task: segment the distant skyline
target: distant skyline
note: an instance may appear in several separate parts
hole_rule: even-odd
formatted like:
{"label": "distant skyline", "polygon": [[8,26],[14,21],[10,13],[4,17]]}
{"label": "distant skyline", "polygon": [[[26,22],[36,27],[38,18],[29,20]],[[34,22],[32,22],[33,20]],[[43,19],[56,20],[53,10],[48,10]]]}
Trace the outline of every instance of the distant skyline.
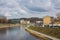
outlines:
{"label": "distant skyline", "polygon": [[26,17],[24,18],[28,17],[26,18],[31,17],[39,17],[39,18],[43,17],[47,15],[52,16],[56,16],[56,14],[60,12],[60,0],[0,0],[0,16],[6,16],[8,18],[22,18]]}

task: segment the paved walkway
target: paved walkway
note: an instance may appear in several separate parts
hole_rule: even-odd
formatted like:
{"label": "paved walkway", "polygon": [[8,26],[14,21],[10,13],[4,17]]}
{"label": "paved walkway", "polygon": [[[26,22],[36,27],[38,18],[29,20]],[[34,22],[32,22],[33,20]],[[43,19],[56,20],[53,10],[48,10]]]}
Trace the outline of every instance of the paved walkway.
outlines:
{"label": "paved walkway", "polygon": [[28,29],[29,28],[25,28],[33,32],[41,35],[45,37],[49,38],[53,40],[60,40],[60,39],[53,37],[47,35],[36,31]]}
{"label": "paved walkway", "polygon": [[0,28],[4,28],[13,27],[20,26],[20,24],[0,24]]}

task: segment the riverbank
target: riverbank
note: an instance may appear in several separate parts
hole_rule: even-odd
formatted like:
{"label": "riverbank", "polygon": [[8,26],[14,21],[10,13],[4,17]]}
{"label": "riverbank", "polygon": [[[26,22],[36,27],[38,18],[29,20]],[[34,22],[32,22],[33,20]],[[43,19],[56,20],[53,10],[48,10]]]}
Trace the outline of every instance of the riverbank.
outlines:
{"label": "riverbank", "polygon": [[0,29],[3,28],[13,27],[20,26],[20,24],[0,24]]}
{"label": "riverbank", "polygon": [[26,29],[27,31],[33,35],[43,40],[53,40],[51,39],[40,34],[40,33],[33,30],[31,30],[27,28]]}
{"label": "riverbank", "polygon": [[[32,27],[32,29],[30,28],[26,29],[31,32],[37,36],[44,36],[42,38],[46,37],[45,38],[47,37],[49,40],[49,38],[55,40],[60,40],[60,39],[53,37],[47,35],[42,33],[35,30],[34,31]],[[40,29],[39,28],[37,29],[38,28],[33,28],[38,30]],[[42,30],[43,29],[40,30],[41,32]],[[48,29],[47,31],[49,31]],[[50,33],[49,32],[49,34],[50,34]],[[57,35],[57,34],[56,33],[56,35]]]}

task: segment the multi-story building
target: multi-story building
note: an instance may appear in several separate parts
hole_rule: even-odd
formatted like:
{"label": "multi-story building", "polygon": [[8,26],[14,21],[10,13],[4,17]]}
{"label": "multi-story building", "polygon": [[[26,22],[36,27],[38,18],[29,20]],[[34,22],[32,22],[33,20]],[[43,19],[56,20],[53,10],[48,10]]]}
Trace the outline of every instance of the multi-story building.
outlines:
{"label": "multi-story building", "polygon": [[48,28],[49,24],[53,24],[54,20],[53,17],[49,16],[45,16],[43,19],[43,27],[47,26]]}

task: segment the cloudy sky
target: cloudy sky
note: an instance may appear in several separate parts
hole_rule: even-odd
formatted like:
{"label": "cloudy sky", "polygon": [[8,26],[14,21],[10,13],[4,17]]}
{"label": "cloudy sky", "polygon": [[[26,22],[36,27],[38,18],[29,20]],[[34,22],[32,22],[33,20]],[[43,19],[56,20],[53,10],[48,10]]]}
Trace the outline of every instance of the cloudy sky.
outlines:
{"label": "cloudy sky", "polygon": [[6,16],[8,18],[16,18],[29,17],[43,17],[47,15],[52,16],[56,16],[56,15],[60,10],[60,0],[0,0],[0,16]]}

